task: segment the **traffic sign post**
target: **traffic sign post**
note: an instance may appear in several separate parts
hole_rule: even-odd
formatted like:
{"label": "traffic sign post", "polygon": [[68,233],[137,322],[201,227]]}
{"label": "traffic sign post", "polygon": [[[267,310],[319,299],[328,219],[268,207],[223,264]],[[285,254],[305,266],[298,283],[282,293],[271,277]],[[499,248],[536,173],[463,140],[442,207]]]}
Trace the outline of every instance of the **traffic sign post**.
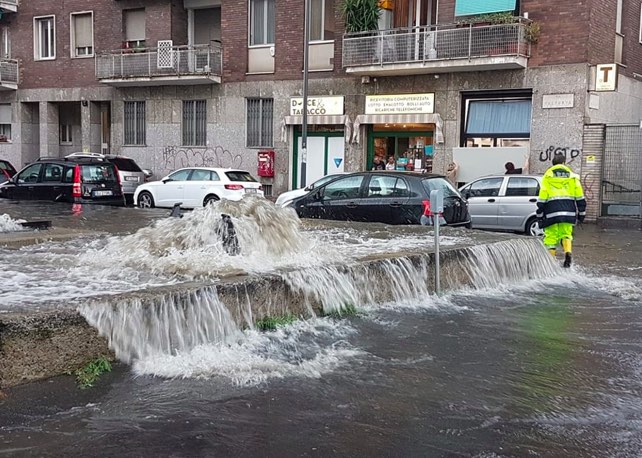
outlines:
{"label": "traffic sign post", "polygon": [[442,190],[433,190],[430,194],[430,207],[433,214],[434,234],[434,243],[435,251],[434,255],[435,259],[435,290],[437,294],[440,294],[440,251],[439,234],[440,222],[443,212],[443,194]]}

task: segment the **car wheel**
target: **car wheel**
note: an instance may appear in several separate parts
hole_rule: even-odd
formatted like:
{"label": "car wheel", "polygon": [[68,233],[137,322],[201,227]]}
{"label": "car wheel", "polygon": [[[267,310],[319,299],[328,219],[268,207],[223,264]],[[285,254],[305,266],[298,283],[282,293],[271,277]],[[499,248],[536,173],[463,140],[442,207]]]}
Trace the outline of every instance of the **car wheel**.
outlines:
{"label": "car wheel", "polygon": [[218,196],[214,195],[210,195],[206,196],[203,202],[203,205],[204,207],[220,200]]}
{"label": "car wheel", "polygon": [[149,192],[145,191],[140,193],[138,197],[138,203],[137,203],[139,208],[154,208],[155,206],[154,200],[152,195]]}
{"label": "car wheel", "polygon": [[535,217],[533,217],[528,220],[526,224],[526,228],[525,232],[526,234],[531,236],[540,237],[544,235],[543,229],[539,227],[539,223]]}

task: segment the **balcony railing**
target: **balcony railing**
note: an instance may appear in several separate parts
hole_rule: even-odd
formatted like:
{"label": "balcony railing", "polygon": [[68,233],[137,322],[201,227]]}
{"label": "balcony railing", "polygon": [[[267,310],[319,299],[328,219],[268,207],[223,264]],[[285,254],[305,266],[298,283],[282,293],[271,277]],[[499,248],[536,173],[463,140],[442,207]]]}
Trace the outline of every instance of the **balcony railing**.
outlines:
{"label": "balcony railing", "polygon": [[343,65],[349,73],[353,67],[369,67],[376,66],[383,67],[401,64],[420,65],[424,68],[441,65],[441,61],[467,59],[469,65],[474,65],[470,61],[476,58],[502,57],[529,57],[530,47],[526,37],[527,23],[522,19],[517,18],[515,23],[479,26],[470,24],[462,26],[456,24],[440,25],[346,34],[343,39]]}
{"label": "balcony railing", "polygon": [[138,48],[120,50],[109,53],[98,55],[96,59],[96,75],[99,80],[109,83],[128,82],[133,83],[140,81],[153,84],[154,80],[162,82],[170,82],[174,80],[193,81],[195,85],[199,82],[214,82],[217,78],[220,82],[222,67],[222,54],[220,45],[204,46],[175,46],[164,48]]}
{"label": "balcony railing", "polygon": [[9,59],[0,59],[0,89],[9,90],[13,90],[17,89],[18,80],[19,76],[18,65],[18,61]]}
{"label": "balcony railing", "polygon": [[16,0],[0,0],[0,11],[18,12],[17,11],[18,6],[20,1]]}

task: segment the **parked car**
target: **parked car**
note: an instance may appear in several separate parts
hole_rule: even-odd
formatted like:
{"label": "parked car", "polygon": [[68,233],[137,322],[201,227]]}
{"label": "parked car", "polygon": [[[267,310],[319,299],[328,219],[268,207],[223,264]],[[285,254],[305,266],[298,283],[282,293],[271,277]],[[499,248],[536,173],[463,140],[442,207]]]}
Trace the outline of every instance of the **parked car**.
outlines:
{"label": "parked car", "polygon": [[8,181],[0,185],[0,197],[19,200],[47,200],[76,203],[93,203],[124,206],[124,199],[119,177],[114,165],[108,162],[91,158],[41,158],[37,161],[28,165],[16,174]]}
{"label": "parked car", "polygon": [[327,175],[321,178],[309,185],[304,188],[295,189],[290,191],[285,192],[280,194],[276,200],[275,205],[282,207],[286,207],[291,204],[294,199],[302,196],[313,190],[334,179],[341,175],[345,173],[335,174]]}
{"label": "parked car", "polygon": [[501,175],[483,177],[471,182],[460,188],[460,192],[467,200],[473,228],[521,232],[535,236],[540,236],[543,232],[539,227],[536,216],[536,204],[541,183],[541,176],[527,175]]}
{"label": "parked car", "polygon": [[16,171],[14,167],[8,161],[0,159],[0,184],[5,182],[11,179],[15,175]]}
{"label": "parked car", "polygon": [[149,182],[138,187],[134,195],[134,200],[140,208],[167,207],[172,207],[179,202],[183,208],[194,208],[204,206],[209,203],[223,199],[234,200],[239,200],[248,195],[264,197],[262,186],[248,171],[220,168],[198,167],[190,167],[177,170],[158,181]]}
{"label": "parked car", "polygon": [[439,188],[444,194],[444,217],[448,225],[457,226],[470,224],[466,201],[452,185],[442,176],[408,172],[386,171],[370,171],[342,175],[320,186],[311,192],[294,200],[292,206],[300,217],[355,221],[376,222],[391,224],[419,224],[423,209],[423,201],[429,200],[431,191]]}
{"label": "parked car", "polygon": [[123,192],[128,203],[133,203],[134,192],[138,186],[146,181],[147,176],[151,176],[151,172],[141,169],[133,159],[124,156],[112,155],[105,155],[98,153],[77,152],[66,156],[66,158],[91,158],[105,160],[114,164],[117,168],[121,183]]}

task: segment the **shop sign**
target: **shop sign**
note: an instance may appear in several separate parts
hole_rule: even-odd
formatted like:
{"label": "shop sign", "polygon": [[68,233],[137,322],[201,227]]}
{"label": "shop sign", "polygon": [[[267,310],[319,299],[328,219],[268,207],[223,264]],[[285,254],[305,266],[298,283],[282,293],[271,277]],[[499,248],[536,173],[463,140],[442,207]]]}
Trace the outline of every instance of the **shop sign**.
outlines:
{"label": "shop sign", "polygon": [[365,110],[365,114],[429,114],[434,113],[434,93],[426,93],[422,94],[383,95],[366,96]]}
{"label": "shop sign", "polygon": [[[308,97],[308,105],[307,114],[312,116],[317,115],[344,115],[344,96],[327,96],[325,97]],[[290,100],[290,115],[293,116],[303,115],[303,97],[292,97]]]}
{"label": "shop sign", "polygon": [[617,82],[617,64],[604,64],[600,65],[597,65],[596,78],[596,91],[612,91],[616,90]]}
{"label": "shop sign", "polygon": [[567,108],[574,108],[574,94],[570,93],[568,94],[553,94],[543,95],[542,108],[544,109]]}

